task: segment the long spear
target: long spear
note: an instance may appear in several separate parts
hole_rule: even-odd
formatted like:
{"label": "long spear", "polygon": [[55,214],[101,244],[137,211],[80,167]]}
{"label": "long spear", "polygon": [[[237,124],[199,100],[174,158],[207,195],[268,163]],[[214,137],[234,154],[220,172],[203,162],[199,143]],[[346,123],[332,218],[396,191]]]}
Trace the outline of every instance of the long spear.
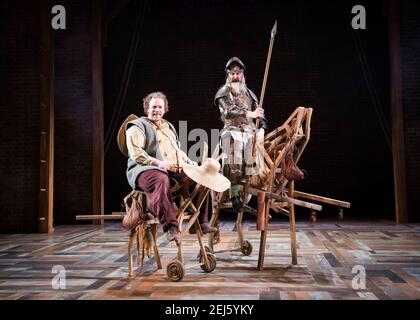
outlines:
{"label": "long spear", "polygon": [[[273,45],[274,43],[275,36],[277,32],[277,21],[275,21],[275,23],[271,31],[271,35],[269,49],[267,58],[266,63],[265,72],[263,82],[260,99],[259,102],[259,108],[263,108],[263,104],[266,87],[271,58]],[[260,118],[257,118],[256,124],[256,128],[254,132],[252,154],[255,159],[256,156],[256,149],[257,129],[260,124]]]}

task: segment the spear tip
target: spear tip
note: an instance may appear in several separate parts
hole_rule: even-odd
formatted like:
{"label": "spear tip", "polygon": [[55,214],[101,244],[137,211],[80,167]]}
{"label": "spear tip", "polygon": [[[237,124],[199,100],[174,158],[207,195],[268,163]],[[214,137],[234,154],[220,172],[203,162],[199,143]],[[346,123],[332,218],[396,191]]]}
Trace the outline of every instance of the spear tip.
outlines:
{"label": "spear tip", "polygon": [[277,20],[276,20],[272,29],[271,33],[271,37],[274,38],[275,34],[276,36],[277,30]]}

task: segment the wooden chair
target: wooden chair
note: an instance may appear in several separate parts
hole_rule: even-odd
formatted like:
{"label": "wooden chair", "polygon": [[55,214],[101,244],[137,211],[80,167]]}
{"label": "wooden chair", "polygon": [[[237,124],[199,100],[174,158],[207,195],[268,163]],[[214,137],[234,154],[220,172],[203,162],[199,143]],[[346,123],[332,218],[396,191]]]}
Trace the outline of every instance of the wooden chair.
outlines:
{"label": "wooden chair", "polygon": [[[199,262],[198,264],[202,270],[208,273],[212,272],[216,267],[216,258],[204,244],[202,231],[197,219],[200,213],[200,210],[207,198],[210,190],[199,185],[197,183],[191,193],[187,195],[181,192],[182,186],[178,185],[173,186],[171,190],[174,201],[177,207],[177,215],[181,231],[181,239],[188,234],[190,229],[194,228],[200,248],[198,256]],[[128,241],[128,278],[134,278],[133,265],[133,243],[136,242],[136,267],[143,267],[145,254],[151,258],[152,247],[158,270],[162,268],[160,256],[156,240],[157,231],[157,227],[159,223],[158,219],[154,217],[149,217],[151,218],[138,225],[129,232]],[[177,246],[178,251],[176,256],[167,266],[167,275],[171,281],[181,281],[185,275],[185,270],[182,241]],[[123,213],[109,215],[77,215],[75,220],[122,220],[125,214]],[[140,191],[135,191],[139,193],[143,209],[146,210],[146,215],[151,215],[147,210],[146,197],[144,193]],[[184,227],[182,226],[184,221],[188,222]]]}
{"label": "wooden chair", "polygon": [[[184,277],[186,266],[185,268],[182,242],[182,238],[189,234],[189,229],[194,228],[200,248],[198,256],[201,269],[208,273],[213,271],[216,266],[216,261],[215,257],[204,244],[202,237],[203,235],[200,225],[197,220],[201,209],[207,198],[210,190],[197,184],[190,194],[182,191],[182,185],[176,183],[171,189],[172,196],[177,210],[177,214],[181,236],[181,242],[177,244],[177,254],[167,266],[167,275],[171,281],[181,281]],[[130,232],[128,248],[129,254],[129,275],[132,275],[132,244],[136,238],[137,250],[137,267],[142,267],[145,253],[150,257],[151,248],[153,248],[158,269],[162,269],[158,248],[156,244],[156,234],[158,222],[157,218],[154,218],[137,227]],[[147,210],[146,196],[141,191],[143,210]],[[187,221],[187,225],[183,227],[183,221]],[[140,248],[142,251],[140,255]]]}

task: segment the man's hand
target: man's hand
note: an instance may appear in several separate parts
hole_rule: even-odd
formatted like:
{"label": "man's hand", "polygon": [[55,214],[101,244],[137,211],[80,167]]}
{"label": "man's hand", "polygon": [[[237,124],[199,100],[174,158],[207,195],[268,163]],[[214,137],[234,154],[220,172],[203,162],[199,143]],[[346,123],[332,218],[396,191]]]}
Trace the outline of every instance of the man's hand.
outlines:
{"label": "man's hand", "polygon": [[158,159],[154,160],[152,164],[158,166],[160,168],[165,169],[171,171],[173,170],[171,170],[173,166],[173,165],[165,161],[157,160]]}
{"label": "man's hand", "polygon": [[246,118],[252,119],[259,118],[263,118],[264,116],[264,109],[259,107],[254,110],[256,111],[248,111],[246,116],[248,117]]}
{"label": "man's hand", "polygon": [[182,171],[182,167],[181,167],[176,164],[172,164],[169,170],[169,171],[174,172],[180,172]]}

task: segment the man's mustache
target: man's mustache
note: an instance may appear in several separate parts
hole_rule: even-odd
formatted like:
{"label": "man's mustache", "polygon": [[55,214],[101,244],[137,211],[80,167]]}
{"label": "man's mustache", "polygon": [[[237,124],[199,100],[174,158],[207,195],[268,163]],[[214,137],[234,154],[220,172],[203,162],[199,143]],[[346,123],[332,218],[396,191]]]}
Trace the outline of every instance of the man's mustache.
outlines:
{"label": "man's mustache", "polygon": [[241,83],[245,85],[246,85],[246,82],[244,77],[241,79],[231,79],[227,78],[226,81],[227,84],[236,83]]}

